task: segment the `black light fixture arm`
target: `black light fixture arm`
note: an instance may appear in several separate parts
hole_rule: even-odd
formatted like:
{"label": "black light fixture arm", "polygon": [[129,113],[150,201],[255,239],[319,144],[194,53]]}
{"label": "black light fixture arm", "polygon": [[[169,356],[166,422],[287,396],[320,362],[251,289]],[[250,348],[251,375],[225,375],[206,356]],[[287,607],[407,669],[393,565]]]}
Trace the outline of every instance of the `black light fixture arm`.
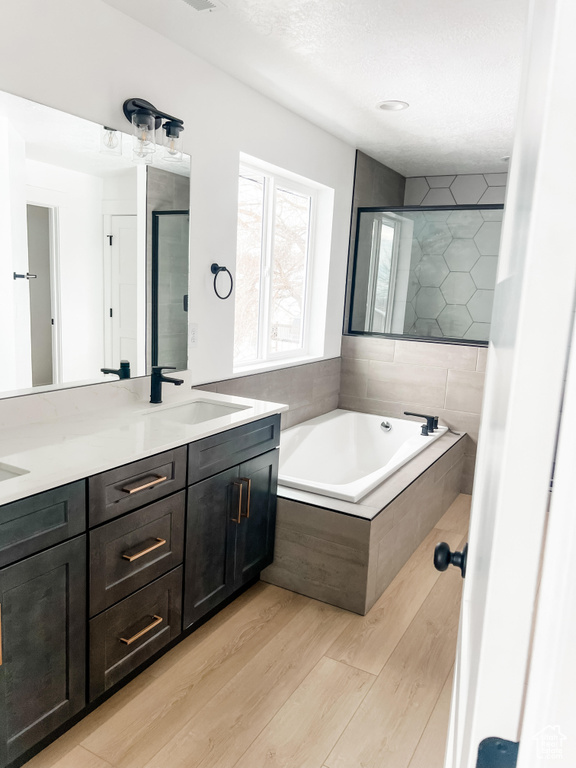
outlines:
{"label": "black light fixture arm", "polygon": [[157,130],[161,126],[163,121],[166,121],[178,124],[179,130],[184,130],[183,120],[177,118],[159,110],[149,102],[140,98],[132,98],[125,101],[123,105],[123,111],[126,118],[129,122],[132,122],[132,115],[139,110],[146,110],[153,114],[155,118],[155,126]]}

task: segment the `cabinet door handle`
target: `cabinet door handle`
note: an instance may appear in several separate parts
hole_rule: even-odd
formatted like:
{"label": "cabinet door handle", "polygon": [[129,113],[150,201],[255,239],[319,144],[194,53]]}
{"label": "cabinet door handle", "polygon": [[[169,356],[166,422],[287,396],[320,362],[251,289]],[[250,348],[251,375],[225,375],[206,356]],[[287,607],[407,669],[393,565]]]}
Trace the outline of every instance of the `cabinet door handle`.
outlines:
{"label": "cabinet door handle", "polygon": [[153,540],[155,543],[148,546],[141,550],[136,552],[132,549],[122,554],[122,558],[127,560],[131,562],[166,544],[166,540],[161,538],[157,538]]}
{"label": "cabinet door handle", "polygon": [[250,510],[251,488],[251,478],[244,477],[239,479],[247,484],[247,491],[246,508],[246,512],[241,514],[248,519],[250,515]]}
{"label": "cabinet door handle", "polygon": [[154,621],[146,627],[131,637],[129,638],[125,638],[121,637],[119,641],[127,645],[130,645],[157,626],[163,621],[163,618],[157,615],[153,616]]}
{"label": "cabinet door handle", "polygon": [[130,483],[122,487],[121,490],[126,493],[131,494],[135,493],[154,486],[158,484],[167,480],[166,476],[151,475],[152,479],[146,482],[146,478],[144,478],[144,482],[140,480]]}
{"label": "cabinet door handle", "polygon": [[237,516],[231,518],[234,523],[240,524],[242,515],[242,502],[243,486],[242,482],[236,481],[232,485],[239,490],[238,499],[238,503]]}
{"label": "cabinet door handle", "polygon": [[2,652],[2,633],[1,612],[1,603],[0,605],[0,665],[1,667],[3,663]]}

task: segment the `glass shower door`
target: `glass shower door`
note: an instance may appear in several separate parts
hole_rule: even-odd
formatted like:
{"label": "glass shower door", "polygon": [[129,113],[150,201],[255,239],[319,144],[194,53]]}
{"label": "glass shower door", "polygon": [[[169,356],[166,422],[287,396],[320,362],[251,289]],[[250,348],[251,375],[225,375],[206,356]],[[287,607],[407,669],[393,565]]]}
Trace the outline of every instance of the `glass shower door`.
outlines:
{"label": "glass shower door", "polygon": [[152,234],[153,238],[152,259],[151,353],[152,365],[166,365],[175,366],[177,370],[187,369],[187,337],[189,234],[189,211],[153,211],[152,216]]}

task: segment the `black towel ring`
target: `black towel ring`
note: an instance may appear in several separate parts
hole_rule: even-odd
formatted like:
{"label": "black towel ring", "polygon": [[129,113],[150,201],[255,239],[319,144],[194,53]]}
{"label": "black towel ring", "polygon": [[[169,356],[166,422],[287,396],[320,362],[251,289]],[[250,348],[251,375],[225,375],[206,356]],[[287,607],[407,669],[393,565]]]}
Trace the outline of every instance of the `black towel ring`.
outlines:
{"label": "black towel ring", "polygon": [[[234,286],[232,275],[228,269],[224,266],[220,266],[216,263],[212,263],[211,267],[211,271],[214,275],[214,280],[213,285],[215,293],[217,297],[223,300],[227,299],[231,294]],[[230,289],[226,295],[222,295],[218,292],[217,285],[217,278],[219,273],[224,271],[228,273],[230,280]]]}

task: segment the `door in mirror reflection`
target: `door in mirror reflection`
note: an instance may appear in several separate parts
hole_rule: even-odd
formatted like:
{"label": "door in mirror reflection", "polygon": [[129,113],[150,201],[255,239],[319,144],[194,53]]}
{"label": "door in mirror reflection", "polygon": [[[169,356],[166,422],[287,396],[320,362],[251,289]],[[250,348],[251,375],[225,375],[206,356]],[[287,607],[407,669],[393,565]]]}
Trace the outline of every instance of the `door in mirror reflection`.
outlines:
{"label": "door in mirror reflection", "polygon": [[45,386],[55,382],[52,336],[53,320],[52,295],[52,226],[53,212],[47,207],[28,204],[26,208],[27,222],[28,270],[25,278],[28,282],[30,309],[30,349],[32,386]]}
{"label": "door in mirror reflection", "polygon": [[144,358],[145,352],[145,322],[144,313],[138,311],[138,271],[145,268],[144,263],[138,265],[137,230],[137,217],[133,215],[111,215],[110,270],[110,289],[111,305],[109,313],[110,333],[108,338],[110,346],[108,358],[117,366],[121,360],[129,360],[133,376],[146,371]]}
{"label": "door in mirror reflection", "polygon": [[152,233],[153,244],[152,253],[152,304],[151,321],[152,365],[170,365],[180,370],[187,367],[187,343],[189,216],[188,211],[177,210],[175,211],[152,211],[153,228]]}

